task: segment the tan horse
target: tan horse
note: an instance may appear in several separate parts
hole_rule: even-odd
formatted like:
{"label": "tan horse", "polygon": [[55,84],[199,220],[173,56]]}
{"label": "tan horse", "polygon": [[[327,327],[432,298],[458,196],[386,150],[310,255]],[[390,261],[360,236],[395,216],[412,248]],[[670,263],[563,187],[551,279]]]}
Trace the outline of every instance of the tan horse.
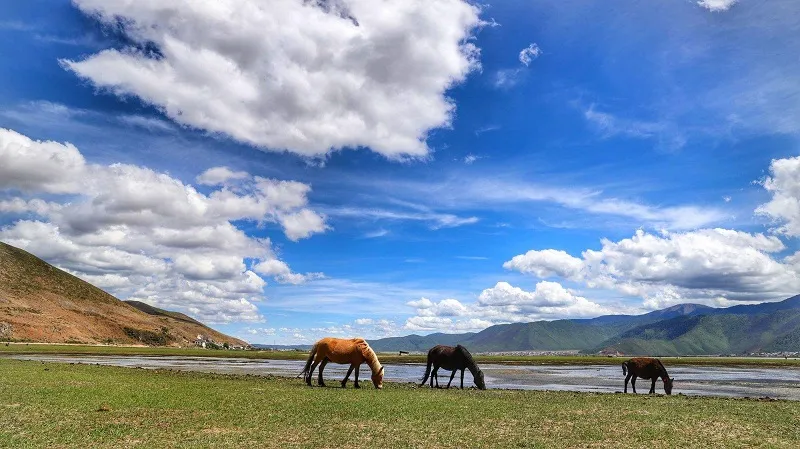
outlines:
{"label": "tan horse", "polygon": [[351,373],[355,370],[354,388],[360,388],[358,381],[360,365],[366,361],[372,372],[371,380],[377,389],[382,389],[383,374],[384,368],[380,363],[375,353],[363,338],[345,339],[327,337],[316,342],[312,348],[304,368],[300,375],[304,375],[305,382],[310,386],[313,373],[319,364],[318,381],[319,386],[325,386],[323,379],[323,369],[328,362],[333,362],[339,364],[350,364],[350,368],[341,384],[342,388],[345,387]]}

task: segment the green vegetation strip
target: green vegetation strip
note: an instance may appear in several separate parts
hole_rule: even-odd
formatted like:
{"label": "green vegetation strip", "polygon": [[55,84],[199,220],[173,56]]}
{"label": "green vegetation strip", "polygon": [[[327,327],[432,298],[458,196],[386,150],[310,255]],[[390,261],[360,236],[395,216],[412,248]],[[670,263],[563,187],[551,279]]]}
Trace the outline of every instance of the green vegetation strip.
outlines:
{"label": "green vegetation strip", "polygon": [[800,443],[800,402],[666,396],[518,391],[434,390],[403,384],[385,384],[385,390],[306,387],[299,379],[264,378],[20,361],[0,358],[0,447],[58,447],[105,448],[138,447],[248,447],[271,448],[315,447],[629,447],[797,447]]}
{"label": "green vegetation strip", "polygon": [[[56,354],[79,355],[123,355],[156,356],[211,357],[235,357],[253,359],[292,360],[304,360],[309,353],[302,351],[252,351],[210,350],[197,348],[148,347],[34,344],[12,343],[7,346],[3,343],[0,347],[0,355],[9,354]],[[476,362],[481,363],[516,365],[617,365],[630,357],[584,356],[520,356],[498,355],[476,355]],[[666,357],[661,359],[670,366],[681,365],[704,366],[753,366],[800,367],[800,358],[730,357]],[[425,363],[425,355],[408,355],[400,356],[396,353],[378,353],[380,360],[384,363]]]}

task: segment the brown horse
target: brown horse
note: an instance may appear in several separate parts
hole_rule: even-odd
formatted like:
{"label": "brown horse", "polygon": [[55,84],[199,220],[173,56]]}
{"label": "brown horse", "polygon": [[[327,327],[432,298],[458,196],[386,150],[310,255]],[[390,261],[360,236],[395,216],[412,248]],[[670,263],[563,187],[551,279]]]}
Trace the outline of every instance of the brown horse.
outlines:
{"label": "brown horse", "polygon": [[382,385],[384,368],[380,363],[376,355],[363,338],[343,339],[328,337],[320,340],[313,345],[303,371],[299,374],[304,375],[305,382],[310,386],[313,373],[319,364],[318,385],[324,387],[323,374],[324,368],[329,361],[340,364],[350,364],[350,368],[341,383],[342,388],[345,388],[350,375],[355,370],[354,388],[359,388],[359,370],[362,363],[366,362],[372,371],[371,379],[376,389],[382,389]]}
{"label": "brown horse", "polygon": [[624,391],[626,394],[629,379],[634,393],[636,393],[635,384],[637,377],[652,380],[651,386],[649,394],[655,394],[655,385],[658,378],[662,379],[664,386],[665,394],[671,395],[674,379],[670,378],[664,366],[659,359],[641,357],[637,358],[633,358],[622,363],[623,374],[626,375]]}
{"label": "brown horse", "polygon": [[438,379],[438,369],[441,368],[452,371],[451,377],[446,388],[450,387],[457,370],[461,370],[461,387],[463,390],[464,370],[469,369],[473,376],[474,381],[478,388],[482,390],[486,389],[483,373],[478,367],[468,350],[464,347],[460,345],[454,347],[442,345],[437,345],[429,350],[427,357],[427,364],[425,374],[420,386],[424,385],[430,375],[430,386],[433,388],[434,379],[436,379],[436,388],[439,388]]}

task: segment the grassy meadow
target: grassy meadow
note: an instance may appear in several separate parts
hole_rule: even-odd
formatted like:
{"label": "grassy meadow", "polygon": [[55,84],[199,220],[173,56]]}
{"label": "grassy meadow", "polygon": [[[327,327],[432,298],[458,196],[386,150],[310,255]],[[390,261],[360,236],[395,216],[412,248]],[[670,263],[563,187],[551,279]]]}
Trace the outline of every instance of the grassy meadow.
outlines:
{"label": "grassy meadow", "polygon": [[98,366],[29,362],[0,358],[0,447],[162,448],[179,447],[257,447],[261,448],[324,447],[626,447],[798,447],[800,443],[800,402],[667,396],[520,391],[433,390],[406,384],[387,384],[381,392],[367,385],[361,390],[304,386],[300,379],[202,374]]}
{"label": "grassy meadow", "polygon": [[[130,346],[76,345],[54,344],[0,343],[0,356],[14,354],[57,354],[80,355],[180,356],[191,357],[234,357],[254,359],[293,360],[305,360],[309,353],[301,351],[256,351],[212,350],[197,348]],[[536,356],[492,355],[475,355],[475,360],[479,363],[486,363],[516,365],[617,365],[629,357],[611,357],[595,355],[578,355],[560,356],[556,355]],[[800,358],[720,357],[693,357],[674,357],[662,358],[668,366],[677,365],[710,366],[749,366],[800,367]],[[401,356],[396,353],[378,353],[381,363],[425,363],[425,356],[418,354]]]}

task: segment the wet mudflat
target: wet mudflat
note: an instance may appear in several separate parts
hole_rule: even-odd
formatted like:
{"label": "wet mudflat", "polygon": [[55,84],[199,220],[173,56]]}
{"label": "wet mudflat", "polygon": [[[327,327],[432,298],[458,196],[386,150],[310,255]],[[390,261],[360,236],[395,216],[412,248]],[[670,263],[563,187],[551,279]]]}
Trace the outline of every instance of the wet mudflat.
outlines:
{"label": "wet mudflat", "polygon": [[[783,399],[800,400],[800,368],[720,367],[701,367],[683,366],[671,368],[667,365],[670,376],[676,379],[674,392],[690,395],[733,397],[767,397]],[[92,364],[151,369],[162,369],[227,374],[273,375],[287,377],[294,377],[302,370],[303,362],[296,360],[258,360],[239,358],[148,356],[23,355],[13,355],[12,359],[51,362]],[[609,392],[622,391],[624,379],[620,366],[589,365],[585,366],[512,366],[484,364],[482,368],[488,388],[510,389]],[[418,364],[386,364],[386,380],[394,382],[419,382],[424,374],[425,366]],[[325,371],[325,380],[331,382],[342,380],[348,366],[328,364]],[[637,390],[640,394],[649,391],[650,382],[640,378],[637,383]],[[440,370],[439,377],[440,385],[445,386],[449,379],[451,372]],[[369,370],[364,364],[361,369],[361,380],[369,384]],[[467,370],[464,380],[465,386],[472,386],[472,377]],[[655,388],[658,393],[663,393],[663,385],[658,381]],[[458,373],[453,381],[453,386],[458,386],[460,382]]]}

